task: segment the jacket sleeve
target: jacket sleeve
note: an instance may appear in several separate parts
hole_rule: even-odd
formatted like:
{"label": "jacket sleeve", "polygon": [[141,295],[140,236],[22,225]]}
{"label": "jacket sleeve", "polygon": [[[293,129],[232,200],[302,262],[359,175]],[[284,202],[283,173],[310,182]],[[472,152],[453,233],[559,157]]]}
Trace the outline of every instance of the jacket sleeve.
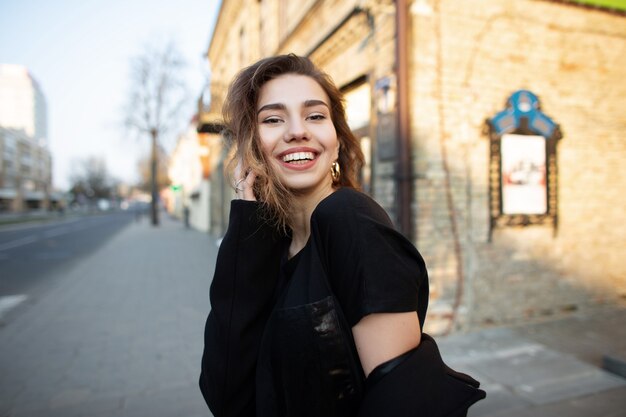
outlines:
{"label": "jacket sleeve", "polygon": [[[312,223],[312,231],[318,234],[317,238],[333,292],[337,297],[349,325],[353,326],[364,316],[375,313],[416,311],[422,328],[424,324],[428,302],[428,276],[424,260],[412,243],[394,229],[389,218],[381,207],[367,196],[347,190],[320,204]],[[390,416],[399,417],[465,417],[469,406],[485,397],[485,392],[478,388],[479,383],[471,377],[453,370],[444,364],[435,341],[423,332],[419,346],[399,357],[380,365],[371,372],[366,381],[366,386],[358,417]]]}
{"label": "jacket sleeve", "polygon": [[275,230],[263,220],[260,203],[235,199],[231,204],[229,226],[220,246],[214,275],[210,290],[211,309],[206,322],[204,340],[205,341],[199,385],[205,400],[215,417],[255,416],[255,370],[259,346],[265,324],[270,313],[280,262],[280,238]]}
{"label": "jacket sleeve", "polygon": [[420,345],[402,356],[400,363],[395,363],[392,368],[386,363],[380,365],[371,372],[366,381],[365,395],[360,407],[358,417],[376,417],[386,415],[397,417],[466,417],[469,406],[486,397],[485,392],[479,388],[479,383],[468,375],[452,370],[444,363],[434,340],[427,334],[423,333]]}
{"label": "jacket sleeve", "polygon": [[364,316],[375,313],[384,313],[416,311],[423,327],[428,303],[428,276],[423,258],[412,243],[394,229],[390,219],[384,211],[375,201],[363,194],[349,190],[340,190],[333,195],[334,199],[328,199],[319,205],[312,218],[312,234],[315,234],[322,260],[333,292],[338,299],[349,326],[353,328]]}

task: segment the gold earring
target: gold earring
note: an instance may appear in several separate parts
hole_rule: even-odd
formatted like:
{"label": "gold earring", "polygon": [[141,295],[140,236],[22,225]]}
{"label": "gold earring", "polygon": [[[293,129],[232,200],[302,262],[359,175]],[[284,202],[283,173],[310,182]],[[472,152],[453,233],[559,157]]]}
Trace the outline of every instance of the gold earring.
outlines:
{"label": "gold earring", "polygon": [[338,183],[341,173],[340,165],[336,160],[331,166],[331,176],[334,184]]}

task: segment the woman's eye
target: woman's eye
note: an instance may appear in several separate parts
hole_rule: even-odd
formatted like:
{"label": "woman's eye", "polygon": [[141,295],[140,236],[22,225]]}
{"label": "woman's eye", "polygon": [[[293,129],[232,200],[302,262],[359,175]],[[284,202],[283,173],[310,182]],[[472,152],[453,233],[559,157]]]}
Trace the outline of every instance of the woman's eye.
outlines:
{"label": "woman's eye", "polygon": [[314,114],[307,117],[311,120],[322,120],[326,119],[326,116],[322,114]]}
{"label": "woman's eye", "polygon": [[273,124],[280,123],[282,120],[280,118],[276,117],[268,117],[261,122],[264,123],[269,124]]}

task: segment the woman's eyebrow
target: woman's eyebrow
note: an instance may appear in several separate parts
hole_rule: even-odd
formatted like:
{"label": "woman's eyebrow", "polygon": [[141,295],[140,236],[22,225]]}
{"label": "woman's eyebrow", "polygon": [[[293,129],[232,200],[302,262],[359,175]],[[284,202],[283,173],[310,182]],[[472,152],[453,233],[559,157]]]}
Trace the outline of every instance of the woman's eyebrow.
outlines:
{"label": "woman's eyebrow", "polygon": [[263,111],[268,110],[286,110],[286,106],[284,104],[280,103],[271,103],[265,105],[258,109],[257,114],[257,115]]}
{"label": "woman's eyebrow", "polygon": [[329,108],[329,105],[325,102],[321,100],[313,99],[309,100],[306,100],[304,103],[304,107],[312,107],[320,105],[322,105],[328,108]]}
{"label": "woman's eyebrow", "polygon": [[[285,104],[279,103],[272,103],[261,106],[257,111],[257,115],[263,111],[268,110],[286,110]],[[312,107],[322,105],[329,108],[329,105],[325,102],[321,100],[315,99],[311,99],[304,102],[304,107],[309,108],[307,107]]]}

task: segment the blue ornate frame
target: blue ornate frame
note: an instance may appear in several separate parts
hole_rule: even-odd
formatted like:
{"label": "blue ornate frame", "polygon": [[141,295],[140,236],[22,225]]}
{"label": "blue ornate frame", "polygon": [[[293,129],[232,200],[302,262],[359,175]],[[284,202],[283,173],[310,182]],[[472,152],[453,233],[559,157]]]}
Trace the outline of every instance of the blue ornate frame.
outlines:
{"label": "blue ornate frame", "polygon": [[[489,203],[490,221],[489,240],[491,240],[493,229],[497,227],[510,226],[526,226],[534,224],[552,224],[555,234],[557,230],[558,220],[557,176],[558,170],[556,152],[556,144],[562,137],[560,126],[541,111],[539,97],[527,90],[517,90],[507,99],[505,109],[485,121],[490,142],[489,183]],[[502,164],[501,143],[504,134],[539,135],[545,137],[546,149],[547,199],[547,212],[543,214],[504,214],[502,208],[502,181],[501,170]]]}

